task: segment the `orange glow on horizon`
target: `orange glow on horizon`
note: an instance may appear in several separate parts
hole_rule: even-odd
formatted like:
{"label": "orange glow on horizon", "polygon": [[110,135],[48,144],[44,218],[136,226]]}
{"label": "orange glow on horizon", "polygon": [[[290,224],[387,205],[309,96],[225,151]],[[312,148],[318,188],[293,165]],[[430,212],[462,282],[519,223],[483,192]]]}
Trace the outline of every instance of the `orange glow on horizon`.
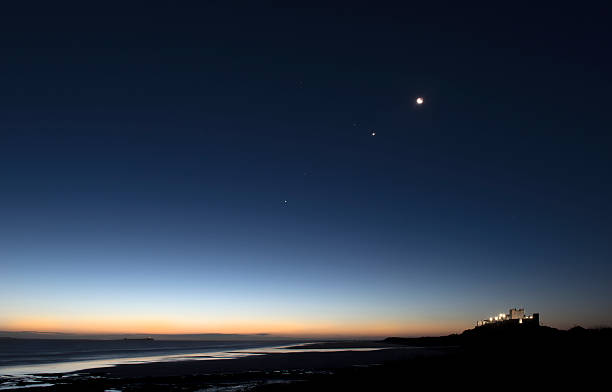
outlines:
{"label": "orange glow on horizon", "polygon": [[359,323],[345,323],[317,321],[313,322],[285,321],[248,321],[187,323],[156,319],[116,319],[99,317],[95,318],[78,318],[62,319],[50,317],[25,317],[0,325],[0,329],[13,332],[24,331],[54,332],[80,334],[203,334],[211,333],[228,334],[259,334],[264,333],[276,336],[300,337],[345,336],[349,337],[370,336],[413,336],[446,334],[463,330],[465,326],[440,323],[426,323],[417,321],[402,323],[390,321],[363,322]]}

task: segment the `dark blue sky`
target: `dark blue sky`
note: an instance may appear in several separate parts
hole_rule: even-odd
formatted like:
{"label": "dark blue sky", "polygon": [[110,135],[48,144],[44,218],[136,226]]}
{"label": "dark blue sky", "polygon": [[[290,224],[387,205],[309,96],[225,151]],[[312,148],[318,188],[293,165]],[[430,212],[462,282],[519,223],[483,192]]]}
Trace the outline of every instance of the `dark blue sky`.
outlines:
{"label": "dark blue sky", "polygon": [[544,9],[516,5],[469,7],[384,6],[377,2],[326,3],[326,7],[291,7],[286,4],[221,4],[116,8],[51,8],[5,9],[0,17],[0,259],[0,329],[47,329],[88,332],[266,332],[300,334],[411,334],[453,331],[471,326],[474,320],[519,305],[541,312],[544,323],[556,326],[609,324],[611,303],[612,168],[610,9],[585,7]]}

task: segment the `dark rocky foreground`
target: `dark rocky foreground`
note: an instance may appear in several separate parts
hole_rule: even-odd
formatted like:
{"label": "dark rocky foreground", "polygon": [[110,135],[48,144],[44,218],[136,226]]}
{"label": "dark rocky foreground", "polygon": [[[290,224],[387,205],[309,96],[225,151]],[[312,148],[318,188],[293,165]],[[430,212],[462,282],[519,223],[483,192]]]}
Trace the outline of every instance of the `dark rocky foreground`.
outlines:
{"label": "dark rocky foreground", "polygon": [[314,375],[304,382],[291,384],[263,385],[256,390],[263,391],[376,391],[417,390],[503,390],[524,391],[539,390],[544,391],[573,389],[578,390],[601,389],[603,385],[609,384],[608,375],[612,349],[612,329],[585,329],[578,327],[565,332],[547,327],[511,328],[480,328],[468,330],[461,334],[434,338],[388,338],[385,343],[437,348],[439,355],[424,355],[396,361],[386,361],[382,365],[363,368],[347,367],[338,370],[332,375]]}
{"label": "dark rocky foreground", "polygon": [[507,329],[469,330],[462,334],[436,338],[390,338],[383,342],[338,342],[312,346],[313,350],[337,347],[348,348],[362,346],[386,347],[380,351],[303,352],[283,354],[273,354],[228,360],[171,362],[134,365],[123,365],[112,368],[94,369],[58,379],[47,380],[54,386],[33,389],[45,391],[239,391],[365,391],[404,390],[420,388],[439,390],[453,388],[510,390],[547,390],[572,387],[581,390],[606,384],[612,346],[612,334],[610,329],[588,330],[578,328],[567,331],[560,331],[550,328],[539,327],[531,329]]}

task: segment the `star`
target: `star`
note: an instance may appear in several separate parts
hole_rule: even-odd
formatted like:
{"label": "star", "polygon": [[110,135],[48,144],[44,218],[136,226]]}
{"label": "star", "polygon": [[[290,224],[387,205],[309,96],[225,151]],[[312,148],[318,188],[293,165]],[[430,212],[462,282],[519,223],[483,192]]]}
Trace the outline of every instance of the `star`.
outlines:
{"label": "star", "polygon": [[373,130],[371,133],[371,136],[375,136],[376,134],[375,130],[374,132]]}
{"label": "star", "polygon": [[418,105],[422,105],[424,103],[424,99],[422,97],[418,97],[416,100],[416,102]]}

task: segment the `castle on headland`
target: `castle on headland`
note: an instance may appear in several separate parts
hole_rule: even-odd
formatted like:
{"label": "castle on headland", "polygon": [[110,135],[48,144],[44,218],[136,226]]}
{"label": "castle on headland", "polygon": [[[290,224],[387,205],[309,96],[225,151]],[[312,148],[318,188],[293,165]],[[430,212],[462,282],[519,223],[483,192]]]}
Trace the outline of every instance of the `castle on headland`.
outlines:
{"label": "castle on headland", "polygon": [[481,320],[476,322],[476,327],[491,326],[501,326],[520,325],[539,326],[539,313],[534,313],[528,316],[525,313],[523,308],[517,309],[518,308],[509,309],[508,315],[502,313],[496,316],[490,317],[487,319]]}

